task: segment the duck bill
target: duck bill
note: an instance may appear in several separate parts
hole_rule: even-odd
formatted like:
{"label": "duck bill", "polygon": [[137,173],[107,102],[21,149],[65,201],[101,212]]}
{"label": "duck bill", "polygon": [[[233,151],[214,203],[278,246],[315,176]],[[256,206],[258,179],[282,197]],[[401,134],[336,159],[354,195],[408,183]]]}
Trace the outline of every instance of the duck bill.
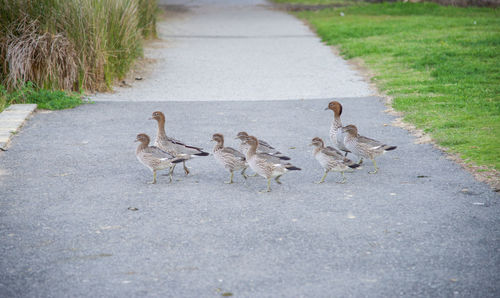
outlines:
{"label": "duck bill", "polygon": [[324,110],[327,111],[325,110],[329,110],[329,107],[326,107]]}

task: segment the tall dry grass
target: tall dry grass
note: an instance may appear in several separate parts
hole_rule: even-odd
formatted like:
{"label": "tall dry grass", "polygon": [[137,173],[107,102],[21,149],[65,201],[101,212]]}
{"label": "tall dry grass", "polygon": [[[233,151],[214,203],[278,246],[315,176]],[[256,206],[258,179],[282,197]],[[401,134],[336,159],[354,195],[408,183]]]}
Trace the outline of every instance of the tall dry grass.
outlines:
{"label": "tall dry grass", "polygon": [[142,54],[142,40],[155,34],[157,4],[155,0],[0,0],[0,82],[11,89],[18,87],[26,82],[31,81],[43,88],[101,90],[108,89],[114,80],[125,75],[134,60]]}
{"label": "tall dry grass", "polygon": [[30,81],[38,82],[41,87],[50,89],[54,88],[73,89],[77,80],[77,54],[72,43],[66,37],[61,34],[54,34],[50,33],[38,34],[37,29],[38,25],[36,21],[23,18],[16,29],[18,35],[10,32],[3,38],[5,62],[9,62],[4,66],[7,73],[5,85],[17,87],[20,83]]}

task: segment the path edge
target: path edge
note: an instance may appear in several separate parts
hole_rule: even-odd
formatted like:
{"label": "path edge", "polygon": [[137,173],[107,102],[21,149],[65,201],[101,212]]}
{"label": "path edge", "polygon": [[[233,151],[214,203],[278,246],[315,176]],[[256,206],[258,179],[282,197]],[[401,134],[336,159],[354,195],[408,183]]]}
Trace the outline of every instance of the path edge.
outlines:
{"label": "path edge", "polygon": [[37,104],[13,104],[8,107],[2,112],[0,114],[0,151],[6,151],[9,144],[14,135],[19,132],[21,128],[24,124],[31,116],[37,108]]}
{"label": "path edge", "polygon": [[[373,96],[381,98],[387,109],[384,112],[396,118],[391,123],[392,126],[398,127],[407,130],[414,138],[414,144],[430,144],[435,148],[439,150],[444,154],[446,158],[456,163],[473,176],[478,181],[486,184],[495,192],[500,192],[500,171],[487,166],[481,166],[471,162],[467,162],[462,158],[460,154],[452,152],[447,148],[436,143],[430,134],[426,133],[421,129],[417,128],[415,125],[404,120],[404,113],[396,110],[392,107],[393,98],[380,89],[373,80],[375,74],[365,63],[362,58],[346,59],[340,54],[340,50],[337,46],[324,44],[330,48],[333,53],[347,62],[352,69],[358,73],[374,92]],[[314,27],[307,20],[298,18],[290,11],[282,10],[301,21],[315,34],[319,37]]]}

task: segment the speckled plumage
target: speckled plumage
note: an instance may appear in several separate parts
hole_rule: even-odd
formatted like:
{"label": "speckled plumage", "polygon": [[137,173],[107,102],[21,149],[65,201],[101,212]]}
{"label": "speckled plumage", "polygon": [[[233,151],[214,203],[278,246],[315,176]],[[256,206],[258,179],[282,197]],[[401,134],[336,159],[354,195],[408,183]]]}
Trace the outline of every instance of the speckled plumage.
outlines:
{"label": "speckled plumage", "polygon": [[343,172],[350,168],[356,168],[360,166],[351,160],[343,156],[341,152],[334,148],[329,146],[325,147],[322,138],[314,137],[311,144],[315,147],[313,150],[313,155],[323,168],[325,172],[322,178],[318,183],[324,182],[328,172],[333,171],[340,172],[343,179],[340,183],[344,183],[345,179]]}
{"label": "speckled plumage", "polygon": [[258,141],[254,136],[249,136],[245,139],[245,143],[249,145],[250,147],[246,153],[246,158],[248,163],[252,170],[256,172],[259,175],[267,179],[268,182],[266,192],[270,192],[270,179],[274,177],[278,185],[282,183],[278,180],[282,175],[291,170],[301,170],[300,168],[296,167],[290,163],[283,160],[278,157],[274,156],[264,153],[257,153]]}
{"label": "speckled plumage", "polygon": [[[135,142],[141,142],[136,150],[136,156],[139,161],[153,172],[153,179],[152,183],[156,183],[156,172],[163,169],[172,168],[175,164],[184,160],[185,156],[181,155],[175,156],[169,153],[164,151],[157,147],[153,146],[149,146],[150,140],[149,136],[145,134],[138,134]],[[170,181],[172,180],[170,177]]]}
{"label": "speckled plumage", "polygon": [[181,154],[187,157],[184,159],[183,164],[186,175],[189,174],[189,170],[185,165],[185,160],[191,159],[192,155],[201,156],[208,156],[209,154],[205,152],[200,148],[192,146],[187,145],[178,140],[167,136],[165,132],[165,117],[163,113],[159,111],[154,111],[151,119],[157,120],[158,126],[157,133],[154,144],[160,149],[169,153],[175,156]]}
{"label": "speckled plumage", "polygon": [[[267,154],[275,156],[283,160],[290,160],[290,157],[284,155],[268,143],[262,140],[258,139],[259,144],[258,145],[256,153],[267,153]],[[245,143],[246,138],[249,136],[248,133],[244,132],[239,132],[235,138],[240,139],[241,143],[238,150],[244,154],[246,154],[246,153],[250,147],[249,145]]]}
{"label": "speckled plumage", "polygon": [[394,146],[390,146],[376,140],[359,135],[356,126],[352,125],[349,125],[345,127],[344,126],[343,131],[346,135],[344,141],[347,148],[354,154],[359,157],[367,158],[371,159],[374,165],[375,169],[372,173],[376,173],[378,170],[375,160],[376,157],[381,155],[388,151],[394,150],[398,147]]}
{"label": "speckled plumage", "polygon": [[337,148],[346,153],[345,155],[351,151],[345,146],[344,141],[345,134],[343,132],[342,128],[343,128],[340,116],[341,116],[343,108],[340,103],[336,101],[332,101],[325,110],[331,109],[334,113],[334,117],[331,124],[329,134],[330,138],[332,142]]}
{"label": "speckled plumage", "polygon": [[233,172],[237,170],[242,170],[241,175],[246,179],[245,171],[248,166],[246,162],[245,156],[240,152],[233,148],[229,147],[224,147],[224,138],[222,134],[213,134],[212,140],[217,142],[214,148],[213,153],[215,160],[230,172],[230,180],[226,183],[233,183]]}

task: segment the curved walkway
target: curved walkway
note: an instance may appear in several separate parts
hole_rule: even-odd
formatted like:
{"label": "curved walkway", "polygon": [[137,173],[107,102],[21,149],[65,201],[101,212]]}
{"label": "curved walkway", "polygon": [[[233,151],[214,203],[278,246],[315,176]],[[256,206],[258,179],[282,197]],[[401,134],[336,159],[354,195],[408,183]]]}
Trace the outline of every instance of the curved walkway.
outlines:
{"label": "curved walkway", "polygon": [[[151,76],[111,95],[97,95],[96,102],[70,110],[36,114],[13,140],[8,152],[0,152],[0,297],[216,297],[223,294],[238,297],[390,297],[394,296],[461,297],[498,297],[500,293],[500,216],[499,196],[428,144],[418,146],[406,131],[390,125],[393,118],[385,113],[380,99],[371,96],[367,85],[297,20],[260,2],[207,1],[188,2],[188,11],[161,24],[162,46],[147,50],[158,62]],[[167,116],[167,134],[211,150],[210,137],[215,132],[226,134],[228,145],[237,146],[232,137],[242,129],[265,139],[287,154],[302,171],[286,174],[269,195],[256,193],[266,185],[262,178],[252,178],[245,183],[238,176],[234,185],[224,185],[227,174],[209,155],[188,162],[193,174],[186,178],[178,168],[172,185],[161,175],[157,185],[148,185],[152,174],[135,160],[135,135],[142,131],[154,136],[156,124],[148,119],[153,110],[163,110]],[[323,110],[333,96],[344,104],[343,122],[356,123],[362,133],[399,147],[379,159],[380,172],[369,176],[370,164],[348,175],[345,185],[333,183],[338,177],[331,173],[323,185],[313,184],[323,175],[307,145],[315,135],[327,139],[332,113]]]}

